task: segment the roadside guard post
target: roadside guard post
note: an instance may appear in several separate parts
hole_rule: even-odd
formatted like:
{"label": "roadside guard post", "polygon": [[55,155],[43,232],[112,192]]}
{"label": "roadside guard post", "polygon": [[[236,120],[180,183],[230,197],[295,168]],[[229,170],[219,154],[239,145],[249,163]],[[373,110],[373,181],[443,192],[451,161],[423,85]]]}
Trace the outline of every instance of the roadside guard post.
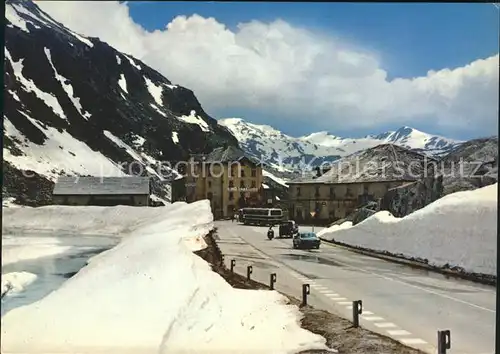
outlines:
{"label": "roadside guard post", "polygon": [[251,275],[253,271],[253,267],[251,265],[247,267],[247,280],[250,280],[251,279]]}
{"label": "roadside guard post", "polygon": [[451,335],[450,330],[445,330],[441,331],[438,331],[438,354],[446,354],[447,350],[451,348]]}
{"label": "roadside guard post", "polygon": [[353,319],[353,324],[355,328],[359,327],[359,315],[362,314],[362,300],[355,300],[357,301],[353,301],[352,307]]}
{"label": "roadside guard post", "polygon": [[234,268],[236,263],[235,259],[232,259],[231,262],[230,269],[232,273],[234,272]]}
{"label": "roadside guard post", "polygon": [[276,281],[277,277],[276,273],[272,273],[271,275],[270,273],[270,290],[274,290],[274,285]]}
{"label": "roadside guard post", "polygon": [[302,287],[302,306],[306,306],[307,304],[307,297],[310,293],[310,285],[308,284],[303,284]]}

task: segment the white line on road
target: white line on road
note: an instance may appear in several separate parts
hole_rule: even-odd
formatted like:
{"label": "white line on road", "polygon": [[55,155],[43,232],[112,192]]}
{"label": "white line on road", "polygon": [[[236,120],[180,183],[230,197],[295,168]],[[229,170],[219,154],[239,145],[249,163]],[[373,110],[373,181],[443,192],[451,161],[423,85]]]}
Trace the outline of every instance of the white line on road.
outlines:
{"label": "white line on road", "polygon": [[461,303],[486,311],[493,313],[497,311],[487,308],[459,299],[447,295],[439,292],[430,290],[416,285],[410,284],[402,280],[389,277],[367,270],[363,268],[359,268],[343,262],[336,260],[337,263],[342,265],[348,268],[355,269],[365,273],[380,277],[387,280],[396,282],[428,293]]}
{"label": "white line on road", "polygon": [[327,287],[319,285],[314,284],[313,287],[317,290],[321,290],[319,291],[324,290],[322,291],[330,290]]}
{"label": "white line on road", "polygon": [[341,297],[337,297],[335,298],[331,298],[331,300],[336,301],[344,301],[348,299],[346,298]]}
{"label": "white line on road", "polygon": [[368,321],[383,321],[384,319],[385,318],[374,316],[369,316],[365,317],[361,317],[365,320]]}
{"label": "white line on road", "polygon": [[413,344],[413,345],[418,344],[427,344],[427,342],[421,339],[417,338],[410,338],[406,339],[400,339],[400,341],[404,344],[410,345]]}
{"label": "white line on road", "polygon": [[393,323],[387,322],[384,322],[380,323],[374,323],[375,326],[381,328],[393,328],[398,327]]}
{"label": "white line on road", "polygon": [[404,336],[411,335],[411,333],[405,330],[387,330],[387,333],[392,336]]}
{"label": "white line on road", "polygon": [[339,305],[346,306],[351,305],[352,307],[352,302],[337,302]]}
{"label": "white line on road", "polygon": [[340,295],[336,293],[329,292],[326,292],[322,294],[328,297],[339,297]]}

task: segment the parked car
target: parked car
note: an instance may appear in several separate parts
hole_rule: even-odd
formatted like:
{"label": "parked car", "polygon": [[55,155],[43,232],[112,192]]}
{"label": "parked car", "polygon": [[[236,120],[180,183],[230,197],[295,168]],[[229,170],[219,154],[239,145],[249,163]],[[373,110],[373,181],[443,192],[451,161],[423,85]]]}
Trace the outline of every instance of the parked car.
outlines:
{"label": "parked car", "polygon": [[279,229],[279,237],[282,238],[282,237],[287,238],[291,238],[298,233],[298,225],[293,220],[289,220],[280,224]]}
{"label": "parked car", "polygon": [[293,239],[293,248],[298,249],[300,248],[305,249],[319,249],[321,242],[321,241],[314,232],[299,232]]}

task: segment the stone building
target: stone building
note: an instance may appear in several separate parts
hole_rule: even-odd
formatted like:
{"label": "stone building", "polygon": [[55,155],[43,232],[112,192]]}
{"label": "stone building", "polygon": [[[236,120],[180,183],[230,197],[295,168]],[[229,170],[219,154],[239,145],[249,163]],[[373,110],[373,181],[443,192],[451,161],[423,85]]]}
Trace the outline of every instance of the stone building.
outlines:
{"label": "stone building", "polygon": [[394,188],[420,180],[430,172],[427,165],[436,160],[407,149],[390,144],[384,144],[347,157],[337,161],[323,170],[327,173],[322,174],[316,171],[317,175],[313,177],[298,179],[288,183],[289,187],[289,216],[298,221],[306,221],[326,224],[346,217],[359,207],[371,202],[379,203],[386,193]]}
{"label": "stone building", "polygon": [[59,177],[54,186],[53,195],[52,199],[54,204],[65,205],[76,205],[81,206],[85,205],[102,206],[114,206],[118,205],[141,206],[148,206],[150,194],[150,181],[148,177],[135,177],[131,176],[123,177],[71,177],[66,176]]}
{"label": "stone building", "polygon": [[230,216],[240,208],[255,206],[261,206],[263,202],[262,182],[263,180],[262,165],[245,155],[243,151],[233,146],[217,148],[208,154],[193,155],[187,165],[183,167],[184,171],[179,171],[185,175],[186,187],[186,201],[191,202],[206,199],[210,201],[215,218],[225,218]]}

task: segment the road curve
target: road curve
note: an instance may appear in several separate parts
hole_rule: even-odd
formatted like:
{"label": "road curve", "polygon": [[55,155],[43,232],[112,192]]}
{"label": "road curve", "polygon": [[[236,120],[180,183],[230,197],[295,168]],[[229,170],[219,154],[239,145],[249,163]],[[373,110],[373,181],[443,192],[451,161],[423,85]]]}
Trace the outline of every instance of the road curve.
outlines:
{"label": "road curve", "polygon": [[276,239],[269,241],[266,236],[267,227],[246,226],[230,221],[217,221],[218,237],[217,243],[225,257],[227,267],[232,259],[236,260],[236,272],[246,274],[248,264],[253,266],[252,279],[268,284],[270,273],[277,273],[276,290],[300,299],[302,283],[311,284],[310,304],[347,318],[351,318],[353,300],[362,300],[364,312],[360,322],[362,326],[429,353],[437,353],[437,330],[451,330],[451,354],[493,354],[495,342],[495,307],[496,295],[494,287],[474,283],[464,280],[447,278],[443,275],[359,254],[324,243],[319,250],[294,250],[290,239]]}

